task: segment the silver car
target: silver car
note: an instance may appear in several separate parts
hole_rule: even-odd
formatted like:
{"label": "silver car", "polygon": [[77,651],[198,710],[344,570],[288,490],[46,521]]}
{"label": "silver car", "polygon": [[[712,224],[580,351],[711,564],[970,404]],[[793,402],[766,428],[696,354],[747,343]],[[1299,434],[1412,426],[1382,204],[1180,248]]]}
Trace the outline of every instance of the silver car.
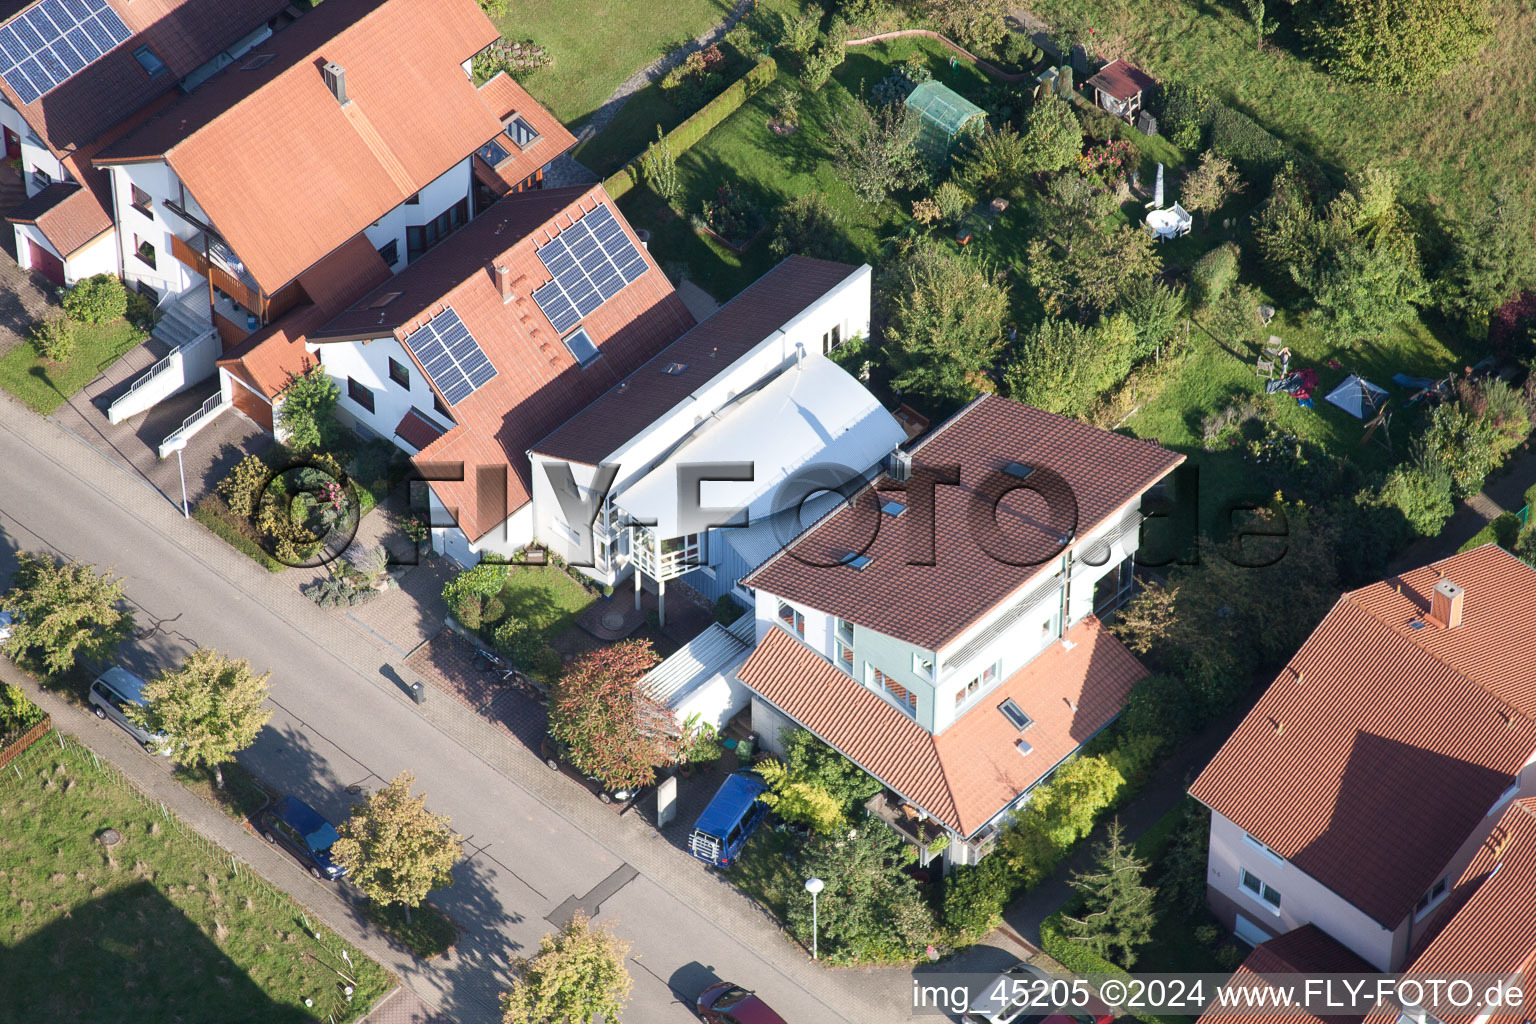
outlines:
{"label": "silver car", "polygon": [[126,710],[131,706],[147,706],[141,695],[145,681],[123,668],[113,666],[92,682],[89,693],[89,703],[93,712],[98,718],[115,722],[147,748],[160,755],[167,756],[171,753],[170,746],[163,735],[150,733],[130,720]]}

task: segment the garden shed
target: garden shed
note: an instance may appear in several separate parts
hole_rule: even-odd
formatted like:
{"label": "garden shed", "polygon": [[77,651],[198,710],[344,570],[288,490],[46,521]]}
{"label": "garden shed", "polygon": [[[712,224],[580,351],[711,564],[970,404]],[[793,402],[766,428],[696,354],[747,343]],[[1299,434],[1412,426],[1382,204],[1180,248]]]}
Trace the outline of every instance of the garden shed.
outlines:
{"label": "garden shed", "polygon": [[907,107],[920,115],[920,127],[918,144],[924,155],[932,159],[941,159],[949,154],[955,138],[964,127],[979,119],[984,119],[985,113],[981,108],[939,82],[927,81],[917,86],[905,101]]}
{"label": "garden shed", "polygon": [[1085,83],[1085,87],[1092,90],[1095,103],[1108,112],[1129,122],[1134,122],[1137,113],[1141,111],[1146,95],[1157,86],[1156,81],[1144,71],[1117,58],[1102,68]]}

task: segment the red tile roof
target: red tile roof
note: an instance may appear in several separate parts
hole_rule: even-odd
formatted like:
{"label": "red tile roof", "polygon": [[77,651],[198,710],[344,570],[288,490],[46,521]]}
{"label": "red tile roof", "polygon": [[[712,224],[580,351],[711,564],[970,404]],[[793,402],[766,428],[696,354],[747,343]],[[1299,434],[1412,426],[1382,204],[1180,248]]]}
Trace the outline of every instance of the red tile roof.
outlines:
{"label": "red tile roof", "polygon": [[522,118],[538,133],[538,137],[525,148],[520,147],[505,135],[499,140],[509,154],[509,158],[496,166],[493,172],[510,188],[573,147],[577,140],[556,117],[539,104],[522,87],[503,72],[483,84],[479,90],[482,100],[503,126],[515,115]]}
{"label": "red tile roof", "polygon": [[[783,261],[634,373],[621,389],[613,389],[533,446],[542,456],[593,465],[599,463],[702,385],[708,376],[729,365],[857,271],[857,267],[795,255]],[[659,373],[660,368],[674,362],[694,368],[679,375]]]}
{"label": "red tile roof", "polygon": [[21,204],[5,218],[8,222],[34,225],[57,251],[67,259],[74,253],[112,228],[111,220],[91,191],[73,183],[57,182],[48,186]]}
{"label": "red tile roof", "polygon": [[[1536,579],[1536,570],[1490,544],[1343,596],[1194,783],[1190,793],[1387,928],[1397,928],[1536,749]],[[1429,607],[1429,594],[1442,575],[1465,589],[1463,625],[1449,631],[1432,623],[1415,629]]]}
{"label": "red tile roof", "polygon": [[[0,79],[0,91],[58,156],[86,147],[111,127],[162,95],[173,92],[181,78],[284,9],[290,0],[242,0],[235,6],[228,0],[120,0],[111,4],[134,36],[31,104],[22,104],[10,86]],[[146,44],[169,66],[169,72],[151,78],[132,54]]]}
{"label": "red tile roof", "polygon": [[[1501,978],[1530,973],[1536,968],[1536,799],[1526,798],[1508,806],[1437,914],[1444,923],[1404,972],[1407,978],[1426,979],[1485,974]],[[1491,1015],[1486,1024],[1519,1024],[1532,1018],[1529,1007],[1530,987],[1526,984],[1526,1004]],[[1472,1024],[1480,1018],[1479,1009],[1468,1007],[1462,1012],[1440,1010],[1436,1015],[1443,1024]],[[1383,1006],[1367,1017],[1368,1024],[1395,1024],[1399,1010]]]}
{"label": "red tile roof", "polygon": [[[739,671],[740,679],[756,693],[924,811],[968,838],[1117,715],[1133,685],[1148,673],[1138,660],[1091,616],[1077,623],[1066,635],[1074,647],[1053,644],[939,735],[929,733],[910,717],[786,632],[775,626]],[[996,706],[1011,697],[1035,723],[1022,735]],[[1021,754],[1015,743],[1023,737],[1033,749],[1028,755]]]}
{"label": "red tile roof", "polygon": [[[498,38],[498,32],[473,0],[327,0],[254,51],[274,58],[262,67],[246,70],[248,62],[234,64],[111,147],[98,159],[107,163],[164,157],[263,289],[270,294],[448,170],[503,129],[459,65]],[[350,102],[343,107],[330,92],[319,68],[324,61],[344,67]]]}
{"label": "red tile roof", "polygon": [[413,407],[402,418],[395,430],[395,434],[418,451],[426,448],[440,437],[447,429]]}
{"label": "red tile roof", "polygon": [[[913,481],[905,486],[913,510],[906,529],[881,528],[870,543],[871,492],[843,506],[747,577],[746,584],[931,650],[939,650],[1032,579],[1056,570],[1064,535],[1082,537],[1134,500],[1184,460],[1149,440],[1129,438],[989,394],[971,403],[914,448]],[[1014,460],[1037,470],[1030,482],[1061,495],[1051,508],[1034,492],[1007,489],[1020,483],[1000,471]],[[978,543],[973,507],[989,506],[996,500],[1002,535],[986,542],[996,557]],[[846,563],[854,551],[874,559],[860,570]],[[935,483],[958,471],[959,487]],[[921,508],[932,495],[932,514]],[[902,488],[887,480],[879,488]]]}
{"label": "red tile roof", "polygon": [[[1283,987],[1295,981],[1286,975],[1352,974],[1368,975],[1377,973],[1374,968],[1315,925],[1307,924],[1256,946],[1228,982],[1229,987],[1263,989],[1267,977],[1273,985]],[[1306,1024],[1316,1021],[1326,1024],[1359,1024],[1365,1014],[1325,1015],[1289,1012],[1233,1014],[1228,1012],[1202,1014],[1201,1024]]]}
{"label": "red tile roof", "polygon": [[[314,340],[396,336],[410,352],[410,336],[445,307],[452,307],[498,371],[488,383],[451,408],[457,425],[417,455],[418,462],[464,462],[466,480],[433,482],[433,488],[469,537],[479,539],[528,502],[531,484],[527,451],[531,444],[577,412],[694,324],[691,317],[654,261],[645,253],[648,270],[582,321],[601,357],[584,368],[578,366],[530,294],[551,278],[534,252],[537,245],[600,204],[607,205],[637,247],[640,243],[601,186],[522,192],[503,199],[441,246],[358,301],[313,335]],[[504,303],[493,267],[508,267],[514,298]],[[505,474],[505,492],[476,482],[476,470]]]}
{"label": "red tile roof", "polygon": [[302,375],[316,363],[305,347],[310,332],[320,327],[336,311],[390,277],[390,270],[365,236],[360,234],[305,272],[298,280],[309,301],[287,312],[275,322],[252,335],[217,363],[236,373],[270,399],[286,388],[291,375]]}
{"label": "red tile roof", "polygon": [[1150,75],[1123,60],[1117,59],[1104,67],[1085,83],[1122,101],[1129,100],[1141,92],[1154,88],[1158,84]]}

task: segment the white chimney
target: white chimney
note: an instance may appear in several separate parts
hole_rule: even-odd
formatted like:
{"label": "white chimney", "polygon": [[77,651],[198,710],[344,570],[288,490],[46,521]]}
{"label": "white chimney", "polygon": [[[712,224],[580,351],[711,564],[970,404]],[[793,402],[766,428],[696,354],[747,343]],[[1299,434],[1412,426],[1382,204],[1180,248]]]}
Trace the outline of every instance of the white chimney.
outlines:
{"label": "white chimney", "polygon": [[912,458],[910,453],[898,448],[892,451],[887,460],[887,473],[894,482],[906,482],[911,479],[912,465]]}
{"label": "white chimney", "polygon": [[346,106],[349,102],[347,90],[345,69],[337,63],[328,61],[322,67],[322,74],[327,86],[341,105]]}

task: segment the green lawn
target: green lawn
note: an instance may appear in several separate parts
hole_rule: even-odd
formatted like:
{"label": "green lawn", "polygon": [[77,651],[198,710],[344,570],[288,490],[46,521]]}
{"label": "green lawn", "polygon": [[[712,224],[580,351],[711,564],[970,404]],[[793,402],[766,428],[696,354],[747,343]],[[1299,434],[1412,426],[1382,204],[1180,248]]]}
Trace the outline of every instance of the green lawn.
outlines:
{"label": "green lawn", "polygon": [[529,92],[574,131],[630,75],[708,30],[730,13],[730,0],[593,0],[582,5],[579,13],[560,0],[509,0],[506,14],[496,20],[505,38],[516,40],[531,38],[553,56],[553,64],[532,73],[524,83]]}
{"label": "green lawn", "polygon": [[27,340],[0,358],[0,386],[40,414],[48,415],[144,339],[144,332],[122,319],[105,325],[76,324],[77,351],[74,357],[64,364],[52,364]]}
{"label": "green lawn", "polygon": [[595,596],[561,569],[554,566],[531,566],[521,565],[510,568],[500,596],[506,609],[505,618],[539,622],[547,641],[570,627],[583,610],[595,600]]}
{"label": "green lawn", "polygon": [[[51,734],[30,748],[0,780],[0,885],[10,896],[0,900],[0,1019],[90,1022],[200,1020],[282,1022],[344,1021],[359,1017],[392,983],[386,971],[244,870],[236,877],[227,854],[179,835],[177,823],[98,772],[89,753],[73,746],[64,752]],[[96,840],[110,826],[123,840],[109,850]],[[351,1003],[344,998],[339,970],[357,982]]]}
{"label": "green lawn", "polygon": [[1471,66],[1455,70],[1421,92],[1404,96],[1335,79],[1307,58],[1285,22],[1267,52],[1257,54],[1251,28],[1238,4],[1211,4],[1195,0],[1040,0],[1030,8],[1047,22],[1075,15],[1112,49],[1164,81],[1181,79],[1200,83],[1286,141],[1336,169],[1357,169],[1374,163],[1397,168],[1412,191],[1432,204],[1447,203],[1453,210],[1495,188],[1530,191],[1533,181],[1527,170],[1536,163],[1536,67],[1526,57],[1536,39],[1536,8],[1516,0],[1494,0],[1495,36]]}

